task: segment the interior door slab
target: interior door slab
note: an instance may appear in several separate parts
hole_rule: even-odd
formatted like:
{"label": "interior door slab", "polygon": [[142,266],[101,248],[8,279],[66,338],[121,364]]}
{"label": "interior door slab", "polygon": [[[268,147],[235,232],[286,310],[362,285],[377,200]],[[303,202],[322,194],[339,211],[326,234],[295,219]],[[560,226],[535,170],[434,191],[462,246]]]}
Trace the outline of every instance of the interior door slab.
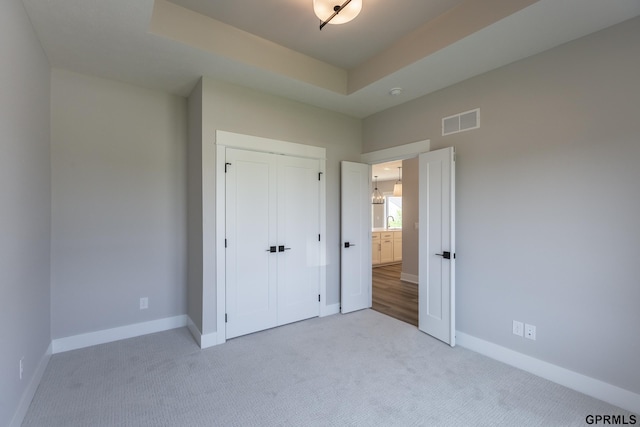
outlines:
{"label": "interior door slab", "polygon": [[419,329],[452,346],[455,346],[455,156],[454,149],[451,147],[420,154],[419,159],[419,219],[421,226],[419,230],[420,249],[419,254]]}
{"label": "interior door slab", "polygon": [[278,267],[278,324],[284,324],[298,321],[319,315],[320,305],[318,299],[320,283],[320,243],[319,239],[320,227],[320,201],[319,160],[285,156],[278,156],[278,253],[277,257]]}
{"label": "interior door slab", "polygon": [[227,338],[230,338],[277,326],[277,252],[271,252],[270,247],[277,247],[276,234],[276,163],[274,157],[268,154],[227,148],[226,159],[230,166],[226,175],[226,203],[227,211],[226,236],[227,240],[226,257],[226,311],[228,318],[226,325]]}
{"label": "interior door slab", "polygon": [[341,161],[341,308],[342,314],[371,307],[371,261],[370,186],[370,165],[351,162]]}

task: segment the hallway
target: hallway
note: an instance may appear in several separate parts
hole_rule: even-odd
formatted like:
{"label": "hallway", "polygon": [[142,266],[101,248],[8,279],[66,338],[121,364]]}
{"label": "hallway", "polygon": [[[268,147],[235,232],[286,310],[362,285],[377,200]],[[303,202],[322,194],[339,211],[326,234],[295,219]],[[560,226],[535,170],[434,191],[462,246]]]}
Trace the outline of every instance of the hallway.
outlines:
{"label": "hallway", "polygon": [[402,263],[383,266],[372,268],[372,309],[405,322],[417,326],[418,324],[418,284],[400,281]]}

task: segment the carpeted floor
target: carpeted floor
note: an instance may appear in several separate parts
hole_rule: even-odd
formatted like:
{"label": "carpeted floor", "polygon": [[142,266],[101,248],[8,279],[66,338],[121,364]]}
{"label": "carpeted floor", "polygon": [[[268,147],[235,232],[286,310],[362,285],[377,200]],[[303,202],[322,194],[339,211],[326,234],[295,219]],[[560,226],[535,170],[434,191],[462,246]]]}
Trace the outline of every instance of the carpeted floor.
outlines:
{"label": "carpeted floor", "polygon": [[186,328],[179,329],[53,355],[24,421],[23,426],[383,426],[548,426],[586,425],[586,415],[593,414],[631,415],[626,411],[459,347],[451,348],[422,333],[415,327],[371,310],[364,310],[355,313],[318,318],[230,340],[226,344],[203,350],[198,348]]}

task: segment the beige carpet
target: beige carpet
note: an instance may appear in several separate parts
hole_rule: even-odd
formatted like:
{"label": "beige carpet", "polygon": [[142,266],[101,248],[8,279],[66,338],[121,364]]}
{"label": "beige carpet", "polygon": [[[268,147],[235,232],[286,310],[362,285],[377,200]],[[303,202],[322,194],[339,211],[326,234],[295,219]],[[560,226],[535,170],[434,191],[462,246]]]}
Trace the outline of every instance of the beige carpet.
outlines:
{"label": "beige carpet", "polygon": [[314,319],[230,340],[225,344],[205,350],[199,349],[185,328],[53,355],[22,426],[395,426],[583,426],[589,414],[630,415],[623,410],[459,347],[451,348],[422,333],[412,326],[371,310]]}

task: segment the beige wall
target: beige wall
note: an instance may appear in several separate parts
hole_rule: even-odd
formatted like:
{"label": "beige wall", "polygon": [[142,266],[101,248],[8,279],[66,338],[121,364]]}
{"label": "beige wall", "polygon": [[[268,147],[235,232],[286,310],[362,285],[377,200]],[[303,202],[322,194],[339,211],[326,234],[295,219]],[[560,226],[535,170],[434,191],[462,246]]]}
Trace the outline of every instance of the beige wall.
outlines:
{"label": "beige wall", "polygon": [[418,277],[418,261],[419,251],[418,238],[419,230],[415,228],[415,224],[419,222],[418,200],[419,201],[418,157],[411,159],[403,160],[402,178],[403,184],[403,230],[402,251],[403,257],[402,272],[409,277],[414,276]]}
{"label": "beige wall", "polygon": [[[635,392],[640,393],[640,345],[634,325],[640,325],[640,285],[640,226],[640,199],[638,189],[640,181],[640,121],[637,114],[640,101],[640,17],[364,119],[364,152],[368,152],[417,140],[430,139],[432,150],[453,145],[457,153],[457,325],[459,331]],[[481,129],[441,137],[441,117],[480,107]],[[537,341],[530,341],[511,334],[513,319],[537,325]]]}

